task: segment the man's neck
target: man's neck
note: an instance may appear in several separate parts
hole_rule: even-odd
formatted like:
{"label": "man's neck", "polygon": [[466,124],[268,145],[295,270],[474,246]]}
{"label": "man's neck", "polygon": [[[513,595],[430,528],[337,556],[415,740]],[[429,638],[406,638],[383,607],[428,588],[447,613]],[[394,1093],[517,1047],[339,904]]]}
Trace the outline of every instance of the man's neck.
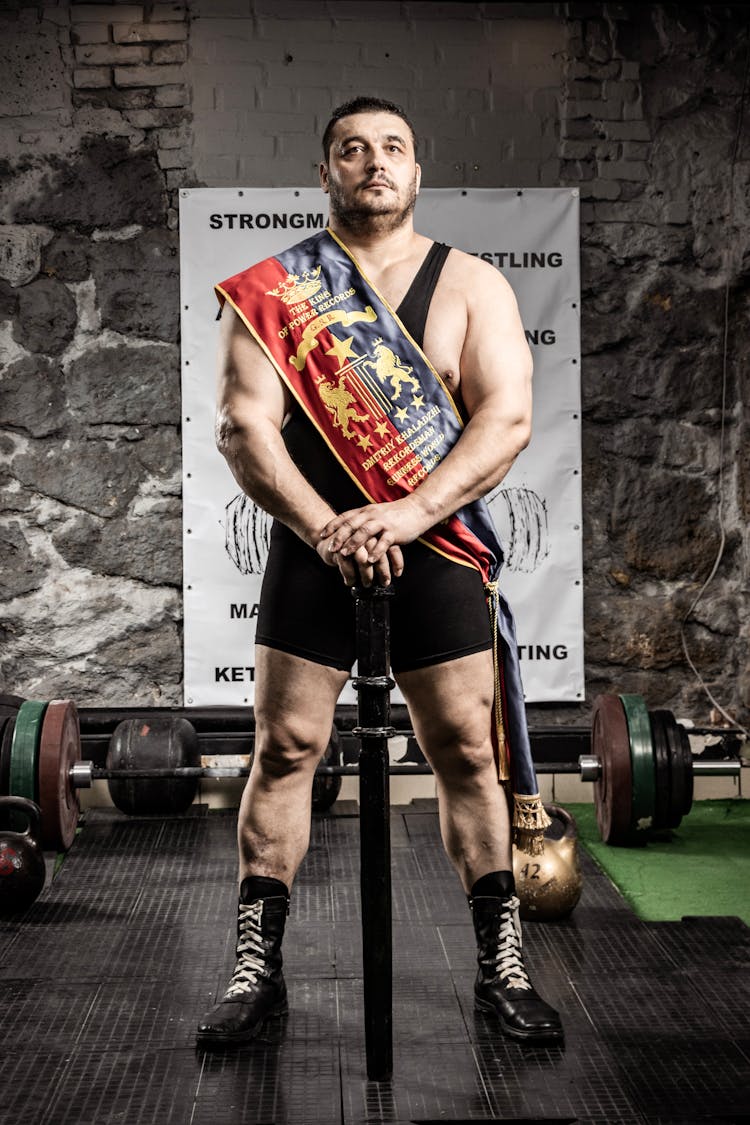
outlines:
{"label": "man's neck", "polygon": [[329,217],[329,227],[353,255],[362,260],[376,260],[381,264],[406,258],[413,252],[415,246],[423,238],[414,231],[411,214],[397,229],[387,230],[378,229],[377,215],[371,224],[364,224],[355,228],[341,222],[332,212]]}

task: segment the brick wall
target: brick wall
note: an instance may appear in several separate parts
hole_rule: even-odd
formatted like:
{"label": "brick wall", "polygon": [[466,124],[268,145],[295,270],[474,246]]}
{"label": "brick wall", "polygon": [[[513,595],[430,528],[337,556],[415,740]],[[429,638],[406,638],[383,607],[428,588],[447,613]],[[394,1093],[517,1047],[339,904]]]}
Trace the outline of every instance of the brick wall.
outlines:
{"label": "brick wall", "polygon": [[[198,185],[304,185],[316,183],[320,128],[333,104],[364,91],[401,100],[416,120],[426,184],[433,186],[578,185],[582,200],[585,599],[588,690],[629,690],[705,721],[711,708],[684,663],[679,626],[717,555],[719,472],[723,457],[726,549],[716,576],[687,628],[692,654],[718,696],[741,715],[750,703],[747,614],[748,467],[742,367],[748,341],[748,150],[738,130],[747,59],[747,8],[743,5],[531,4],[266,0],[191,0],[190,4],[0,4],[0,143],[5,154],[0,197],[0,344],[5,362],[0,450],[5,499],[0,525],[6,557],[0,590],[3,685],[28,695],[71,694],[85,703],[180,702],[181,661],[177,188]],[[726,309],[728,313],[726,434],[720,442]],[[545,718],[581,719],[577,708],[545,714]]]}

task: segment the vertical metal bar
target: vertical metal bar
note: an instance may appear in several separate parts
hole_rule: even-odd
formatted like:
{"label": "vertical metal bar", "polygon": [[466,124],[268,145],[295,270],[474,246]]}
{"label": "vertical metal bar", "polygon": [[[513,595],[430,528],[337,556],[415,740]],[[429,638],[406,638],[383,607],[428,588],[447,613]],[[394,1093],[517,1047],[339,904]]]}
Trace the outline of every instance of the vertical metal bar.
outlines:
{"label": "vertical metal bar", "polygon": [[367,1074],[372,1081],[390,1077],[392,1070],[392,957],[389,768],[388,739],[396,733],[390,725],[390,690],[394,683],[389,676],[390,627],[388,598],[393,594],[389,587],[355,588],[358,674],[353,682],[358,694],[358,725],[353,732],[360,737],[359,771],[360,785],[360,845],[365,1031]]}

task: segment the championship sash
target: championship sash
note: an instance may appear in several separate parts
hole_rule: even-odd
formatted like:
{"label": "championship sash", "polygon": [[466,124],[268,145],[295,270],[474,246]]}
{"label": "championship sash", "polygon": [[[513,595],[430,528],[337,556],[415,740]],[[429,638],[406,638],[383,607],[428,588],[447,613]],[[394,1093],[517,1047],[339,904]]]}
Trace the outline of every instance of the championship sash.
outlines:
{"label": "championship sash", "polygon": [[[390,502],[413,492],[456,443],[464,427],[460,413],[436,370],[330,228],[216,285],[219,303],[230,302],[334,455],[370,502]],[[530,855],[543,849],[543,829],[549,822],[540,799],[530,750],[514,625],[510,609],[497,586],[503,551],[486,502],[482,499],[467,505],[423,535],[424,543],[459,564],[477,568],[484,583],[494,636],[495,696],[495,728],[493,735],[499,779],[513,798],[512,818],[514,843]]]}

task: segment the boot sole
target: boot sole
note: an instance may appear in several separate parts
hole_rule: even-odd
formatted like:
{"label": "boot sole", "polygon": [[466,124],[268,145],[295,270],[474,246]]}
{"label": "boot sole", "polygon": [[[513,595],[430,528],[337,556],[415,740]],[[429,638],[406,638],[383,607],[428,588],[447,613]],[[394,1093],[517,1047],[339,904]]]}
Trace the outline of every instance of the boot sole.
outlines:
{"label": "boot sole", "polygon": [[196,1046],[206,1049],[229,1049],[245,1045],[257,1038],[266,1023],[273,1017],[284,1016],[288,1014],[288,1004],[283,1004],[271,1010],[257,1023],[251,1027],[240,1032],[196,1032]]}
{"label": "boot sole", "polygon": [[563,1028],[537,1031],[521,1031],[508,1024],[492,1005],[475,997],[474,1007],[476,1011],[486,1015],[491,1015],[497,1020],[504,1034],[509,1037],[525,1043],[546,1044],[564,1044],[564,1032]]}

